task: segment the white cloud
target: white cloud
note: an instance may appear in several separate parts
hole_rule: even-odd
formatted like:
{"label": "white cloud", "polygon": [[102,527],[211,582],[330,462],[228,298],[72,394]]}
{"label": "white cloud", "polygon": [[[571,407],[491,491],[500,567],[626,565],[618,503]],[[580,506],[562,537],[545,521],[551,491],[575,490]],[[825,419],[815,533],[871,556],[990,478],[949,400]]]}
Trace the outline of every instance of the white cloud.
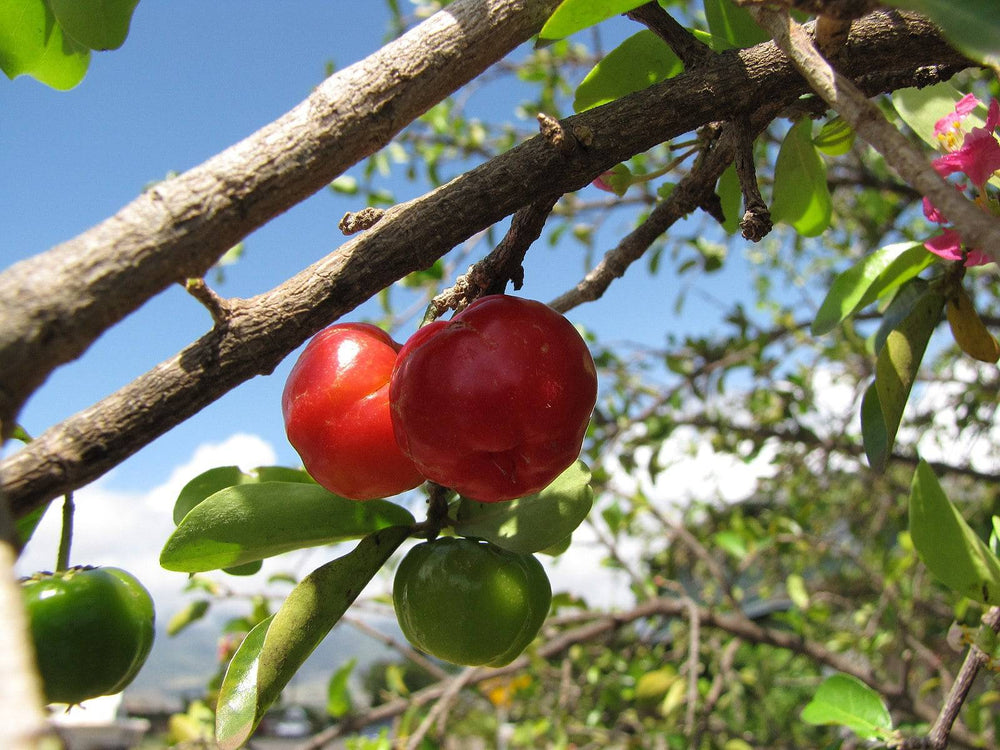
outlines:
{"label": "white cloud", "polygon": [[[132,573],[150,590],[162,620],[183,603],[184,575],[163,570],[158,564],[159,552],[174,527],[172,519],[173,504],[180,490],[188,481],[204,471],[217,466],[238,465],[246,469],[275,463],[277,453],[270,444],[258,436],[247,434],[236,434],[222,442],[199,446],[188,461],[174,469],[165,481],[146,492],[125,491],[109,489],[107,480],[100,480],[74,493],[75,511],[71,563],[120,567]],[[20,576],[40,570],[50,570],[54,567],[61,525],[61,500],[52,504],[15,567]]]}

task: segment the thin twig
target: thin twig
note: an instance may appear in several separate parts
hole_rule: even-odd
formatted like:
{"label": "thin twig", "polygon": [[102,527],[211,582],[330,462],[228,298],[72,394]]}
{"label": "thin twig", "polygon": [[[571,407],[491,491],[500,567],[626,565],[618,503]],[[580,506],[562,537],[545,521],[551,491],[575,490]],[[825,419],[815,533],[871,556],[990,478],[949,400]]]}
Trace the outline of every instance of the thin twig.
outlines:
{"label": "thin twig", "polygon": [[460,692],[477,672],[477,668],[467,668],[451,680],[434,706],[428,713],[417,728],[408,738],[406,745],[406,750],[417,750],[432,725],[440,718],[443,724],[444,719]]}
{"label": "thin twig", "polygon": [[[959,713],[980,670],[990,662],[991,656],[974,643],[969,646],[966,658],[944,703],[941,712],[928,735],[929,747],[935,750],[942,750],[948,746],[949,738]],[[987,628],[996,633],[1000,633],[1000,607],[992,607],[982,619],[982,628]]]}
{"label": "thin twig", "polygon": [[667,43],[684,65],[685,69],[691,69],[706,62],[716,54],[710,47],[699,40],[686,28],[679,23],[656,2],[649,2],[626,13],[627,17],[644,25]]}

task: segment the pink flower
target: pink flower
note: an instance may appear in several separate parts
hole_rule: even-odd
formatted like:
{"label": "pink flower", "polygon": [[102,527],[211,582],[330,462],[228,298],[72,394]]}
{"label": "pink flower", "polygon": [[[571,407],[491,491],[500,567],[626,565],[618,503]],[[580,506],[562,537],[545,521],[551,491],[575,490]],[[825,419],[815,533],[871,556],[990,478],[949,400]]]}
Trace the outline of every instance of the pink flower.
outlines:
{"label": "pink flower", "polygon": [[955,150],[961,141],[962,129],[962,120],[982,103],[972,94],[967,94],[957,102],[953,111],[936,122],[933,133],[947,151]]}
{"label": "pink flower", "polygon": [[[981,102],[969,93],[956,104],[953,112],[937,121],[933,131],[948,153],[932,161],[933,168],[944,178],[957,173],[966,174],[977,188],[976,202],[987,211],[991,203],[995,203],[986,190],[986,184],[1000,169],[1000,144],[994,134],[1000,124],[1000,102],[992,100],[984,127],[974,128],[965,134],[961,123]],[[954,228],[946,227],[941,234],[931,238],[924,243],[926,249],[947,260],[964,262],[965,266],[981,265],[991,262],[990,258],[978,248],[965,249],[960,234]],[[923,213],[930,220],[943,226],[949,221],[928,199],[923,198]],[[955,183],[955,187],[963,193],[969,186],[963,181]]]}
{"label": "pink flower", "polygon": [[963,172],[968,175],[976,186],[982,189],[985,184],[1000,167],[1000,146],[994,134],[1000,118],[1000,104],[995,99],[991,104],[985,127],[972,129],[964,138],[959,148],[933,161],[934,168],[944,177],[957,172]]}
{"label": "pink flower", "polygon": [[931,252],[946,260],[957,261],[965,260],[964,265],[967,267],[983,265],[993,260],[980,250],[974,249],[969,250],[967,255],[963,254],[963,248],[961,238],[958,232],[953,229],[944,229],[942,233],[924,242],[925,248]]}

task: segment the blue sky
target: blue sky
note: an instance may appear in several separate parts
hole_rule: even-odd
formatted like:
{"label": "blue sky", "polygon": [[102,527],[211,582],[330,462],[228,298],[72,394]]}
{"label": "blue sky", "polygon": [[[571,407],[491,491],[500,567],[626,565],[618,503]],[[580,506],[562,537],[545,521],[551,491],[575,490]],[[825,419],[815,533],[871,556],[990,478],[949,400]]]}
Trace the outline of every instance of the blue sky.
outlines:
{"label": "blue sky", "polygon": [[[150,182],[198,164],[291,109],[322,79],[328,60],[342,68],[376,50],[385,39],[388,16],[382,1],[358,2],[142,0],[137,9],[128,40],[120,50],[95,55],[83,84],[69,92],[56,92],[27,77],[0,81],[0,261],[4,266],[43,251],[113,214]],[[150,579],[156,596],[170,600],[163,617],[177,601],[184,580],[176,574],[164,579],[155,571],[158,551],[170,530],[169,511],[178,488],[195,474],[214,465],[239,462],[248,467],[261,463],[298,464],[281,425],[280,394],[294,354],[271,375],[250,381],[145,448],[79,495],[75,563],[121,564]],[[20,417],[23,426],[34,435],[105,396],[203,335],[211,323],[205,310],[178,288],[173,287],[103,335],[81,359],[58,370],[32,398]],[[218,291],[225,296],[249,296],[269,289],[332,250],[344,239],[335,226],[345,211],[362,208],[355,201],[324,190],[247,238],[245,258],[229,269]],[[652,279],[639,268],[612,287],[601,302],[572,311],[568,317],[596,331],[605,341],[661,342],[666,330],[707,329],[720,313],[697,299],[684,318],[675,318],[672,305],[678,282],[667,274]],[[538,248],[529,255],[524,295],[547,300],[568,289],[585,271],[577,245]],[[22,563],[22,572],[52,565],[56,525],[50,517]],[[485,115],[510,119],[520,98],[517,89],[502,89],[472,104]],[[738,257],[717,280],[716,297],[749,296],[750,282]],[[598,256],[630,228],[613,219],[602,232]],[[401,197],[422,193],[423,187],[398,183]],[[622,21],[611,35],[636,29]],[[373,307],[359,309],[353,320],[375,312]]]}
{"label": "blue sky", "polygon": [[[322,78],[328,60],[342,68],[377,49],[385,38],[388,16],[381,2],[347,3],[228,1],[208,3],[143,1],[137,8],[129,38],[120,50],[94,55],[90,71],[80,86],[69,92],[55,92],[25,76],[0,85],[0,159],[6,179],[0,181],[0,256],[5,264],[42,251],[73,236],[114,213],[150,182],[192,167],[273,120],[298,103]],[[23,426],[33,434],[88,406],[171,355],[202,334],[210,324],[207,313],[180,289],[172,287],[145,305],[137,314],[105,333],[80,360],[57,370],[20,415]],[[117,469],[108,481],[124,489],[159,479],[202,442],[223,440],[237,430],[255,432],[274,442],[281,462],[294,464],[296,457],[283,440],[278,402],[281,386],[294,357],[289,357],[273,375],[252,380],[162,438]],[[343,240],[335,225],[345,211],[361,208],[355,201],[324,190],[247,238],[245,259],[229,270],[219,292],[226,296],[249,296],[270,288],[333,249]],[[696,316],[674,321],[670,299],[677,283],[664,276],[651,279],[637,267],[632,275],[612,286],[602,303],[573,310],[569,317],[597,331],[604,340],[660,341],[666,327],[688,328],[704,322]],[[549,300],[576,282],[584,270],[578,246],[539,247],[529,257],[524,295]],[[470,105],[496,117],[512,118],[520,95],[510,88],[491,92]],[[598,255],[630,228],[614,220],[605,228]],[[399,183],[398,194],[407,198],[423,191],[423,187]],[[734,268],[726,283],[736,283],[741,276]]]}

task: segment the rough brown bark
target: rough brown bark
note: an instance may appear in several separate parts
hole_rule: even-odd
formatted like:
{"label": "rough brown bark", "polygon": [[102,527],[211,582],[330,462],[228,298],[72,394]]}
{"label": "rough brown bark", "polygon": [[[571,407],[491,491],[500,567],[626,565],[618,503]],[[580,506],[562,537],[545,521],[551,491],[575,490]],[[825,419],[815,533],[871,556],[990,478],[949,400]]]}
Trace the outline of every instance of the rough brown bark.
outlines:
{"label": "rough brown bark", "polygon": [[16,264],[0,274],[0,436],[8,437],[22,404],[55,367],[77,358],[102,332],[172,283],[203,275],[226,250],[255,229],[323,187],[350,166],[381,148],[402,128],[537,32],[559,0],[459,0],[365,59],[329,77],[307,99],[279,119],[201,165],[149,189],[110,218],[77,237],[39,255]]}
{"label": "rough brown bark", "polygon": [[[245,380],[270,370],[308,337],[409,272],[426,267],[463,240],[539,198],[580,189],[607,168],[657,144],[711,122],[749,115],[763,103],[792,102],[808,90],[806,83],[774,45],[769,42],[748,50],[723,54],[691,72],[563,122],[567,131],[588,136],[569,155],[538,136],[422,197],[389,210],[375,226],[344,244],[340,249],[269,292],[233,304],[228,320],[176,355],[101,402],[54,427],[0,465],[0,491],[5,492],[18,516],[69,490],[82,486]],[[856,23],[842,57],[843,73],[859,77],[966,63],[927,22],[910,15],[876,13]]]}

